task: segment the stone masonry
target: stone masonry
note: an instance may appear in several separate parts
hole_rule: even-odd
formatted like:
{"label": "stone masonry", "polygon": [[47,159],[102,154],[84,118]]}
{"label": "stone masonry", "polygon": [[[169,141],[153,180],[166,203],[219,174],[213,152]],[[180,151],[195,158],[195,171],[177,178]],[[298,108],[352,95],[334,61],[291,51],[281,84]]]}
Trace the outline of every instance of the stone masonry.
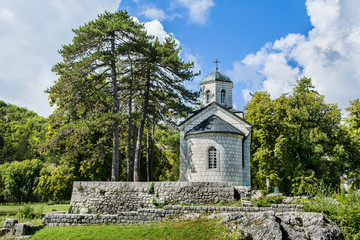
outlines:
{"label": "stone masonry", "polygon": [[222,182],[218,183],[214,182],[138,182],[74,182],[72,196],[70,204],[73,212],[86,213],[117,214],[126,211],[136,211],[142,208],[156,208],[156,204],[167,204],[171,205],[182,204],[199,204],[225,202],[230,202],[235,200],[234,187],[232,182]]}
{"label": "stone masonry", "polygon": [[233,183],[238,186],[251,186],[250,167],[250,148],[252,125],[244,120],[242,111],[237,110],[232,108],[232,96],[233,83],[228,76],[221,73],[217,70],[208,75],[200,81],[201,103],[201,107],[198,111],[191,112],[189,117],[178,125],[180,132],[180,167],[179,180],[191,182],[211,182],[228,181]]}
{"label": "stone masonry", "polygon": [[46,214],[43,220],[44,223],[49,226],[63,226],[72,225],[95,224],[113,223],[114,224],[138,224],[155,221],[161,221],[170,218],[186,214],[193,213],[207,214],[239,212],[262,212],[266,211],[279,212],[292,212],[301,211],[304,207],[301,205],[286,205],[280,204],[278,205],[274,204],[270,207],[228,207],[206,206],[186,206],[176,205],[172,206],[170,205],[164,206],[164,209],[139,209],[136,211],[128,211],[120,212],[117,214],[53,214]]}

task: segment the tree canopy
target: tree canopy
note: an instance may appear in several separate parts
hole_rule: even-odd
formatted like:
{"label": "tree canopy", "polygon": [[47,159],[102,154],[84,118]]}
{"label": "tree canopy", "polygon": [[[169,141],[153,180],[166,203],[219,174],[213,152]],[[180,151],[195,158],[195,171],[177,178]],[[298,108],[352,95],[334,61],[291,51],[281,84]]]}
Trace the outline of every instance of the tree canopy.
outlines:
{"label": "tree canopy", "polygon": [[284,95],[272,100],[267,92],[258,92],[254,94],[251,100],[245,107],[245,119],[254,125],[254,130],[251,148],[252,158],[252,182],[254,187],[265,189],[265,179],[268,175],[275,186],[279,186],[280,190],[286,193],[301,194],[305,193],[312,187],[322,181],[335,187],[339,182],[339,178],[343,173],[343,163],[338,153],[342,147],[341,110],[334,104],[325,103],[324,96],[315,91],[310,78],[304,78],[299,79],[291,95]]}
{"label": "tree canopy", "polygon": [[[111,180],[134,181],[177,180],[179,172],[179,133],[175,126],[177,121],[191,111],[199,94],[186,89],[183,84],[195,76],[192,62],[184,62],[180,56],[180,48],[171,35],[162,42],[146,33],[142,24],[138,23],[123,10],[113,13],[104,12],[95,19],[73,30],[75,35],[71,43],[62,47],[59,52],[63,59],[52,68],[59,78],[47,91],[51,105],[56,107],[53,113],[47,120],[28,110],[0,101],[0,201],[14,202],[46,200],[69,200],[71,193],[73,180],[107,181]],[[272,100],[268,92],[256,92],[245,107],[245,119],[254,125],[251,148],[252,185],[254,189],[265,189],[265,178],[269,176],[273,186],[279,186],[281,193],[306,194],[321,183],[337,188],[341,176],[347,175],[352,181],[360,178],[360,99],[350,101],[347,118],[342,122],[341,111],[335,104],[325,103],[325,97],[316,91],[309,77],[298,80],[291,93]]]}
{"label": "tree canopy", "polygon": [[140,168],[143,157],[144,132],[160,122],[168,124],[174,115],[182,116],[191,109],[185,102],[195,102],[197,95],[184,87],[184,82],[193,78],[193,63],[184,63],[179,55],[179,49],[173,36],[169,36],[163,43],[147,35],[142,25],[135,22],[124,10],[113,13],[104,12],[96,19],[74,30],[75,36],[71,44],[63,46],[59,52],[64,60],[54,66],[53,70],[59,77],[55,84],[47,91],[50,95],[51,103],[57,107],[53,115],[49,117],[50,128],[47,145],[50,151],[54,151],[61,156],[61,161],[74,167],[74,171],[79,173],[82,178],[90,180],[107,180],[109,172],[102,167],[111,165],[111,180],[118,180],[123,173],[124,166],[119,160],[127,157],[127,180],[133,180],[138,181],[142,178]]}

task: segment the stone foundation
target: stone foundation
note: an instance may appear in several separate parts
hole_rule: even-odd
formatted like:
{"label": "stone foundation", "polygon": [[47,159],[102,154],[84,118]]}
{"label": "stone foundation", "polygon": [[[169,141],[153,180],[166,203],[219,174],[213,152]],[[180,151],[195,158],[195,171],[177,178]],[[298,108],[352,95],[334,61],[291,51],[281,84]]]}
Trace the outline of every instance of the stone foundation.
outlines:
{"label": "stone foundation", "polygon": [[207,206],[187,206],[173,205],[165,206],[164,209],[140,209],[137,211],[120,212],[119,214],[72,214],[46,214],[42,222],[49,226],[63,226],[72,225],[95,224],[113,223],[114,224],[138,224],[155,221],[161,221],[170,218],[186,214],[193,213],[207,214],[220,213],[245,212],[262,212],[266,211],[279,212],[292,212],[301,211],[304,207],[301,205],[296,205],[274,204],[270,207],[229,207]]}
{"label": "stone foundation", "polygon": [[71,202],[72,212],[84,214],[85,213],[117,214],[121,212],[136,211],[142,208],[156,208],[156,205],[197,204],[215,203],[222,202],[230,202],[235,200],[235,189],[233,183],[229,182],[138,182],[74,182]]}

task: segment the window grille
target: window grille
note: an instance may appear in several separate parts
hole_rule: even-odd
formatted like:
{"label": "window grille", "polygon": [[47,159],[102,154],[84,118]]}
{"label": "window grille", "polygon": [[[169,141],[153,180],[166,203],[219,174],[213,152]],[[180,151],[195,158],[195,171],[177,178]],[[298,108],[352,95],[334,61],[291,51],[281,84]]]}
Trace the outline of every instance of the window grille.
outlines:
{"label": "window grille", "polygon": [[221,90],[220,98],[220,102],[222,103],[226,103],[225,102],[226,91],[225,90]]}
{"label": "window grille", "polygon": [[210,147],[208,151],[208,168],[211,169],[217,168],[217,151],[215,147]]}

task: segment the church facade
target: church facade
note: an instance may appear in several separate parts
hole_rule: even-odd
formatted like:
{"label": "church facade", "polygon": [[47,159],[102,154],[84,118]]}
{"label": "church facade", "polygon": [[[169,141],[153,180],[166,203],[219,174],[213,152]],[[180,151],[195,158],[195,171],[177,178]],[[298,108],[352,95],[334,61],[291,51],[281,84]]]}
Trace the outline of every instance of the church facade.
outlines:
{"label": "church facade", "polygon": [[252,125],[243,119],[243,112],[233,109],[232,102],[232,94],[233,84],[229,77],[221,73],[217,70],[204,78],[200,83],[201,91],[201,109],[192,112],[188,118],[179,125],[180,135],[180,181],[201,182],[218,182],[227,181],[232,182],[238,186],[251,186],[250,173],[250,148]]}

